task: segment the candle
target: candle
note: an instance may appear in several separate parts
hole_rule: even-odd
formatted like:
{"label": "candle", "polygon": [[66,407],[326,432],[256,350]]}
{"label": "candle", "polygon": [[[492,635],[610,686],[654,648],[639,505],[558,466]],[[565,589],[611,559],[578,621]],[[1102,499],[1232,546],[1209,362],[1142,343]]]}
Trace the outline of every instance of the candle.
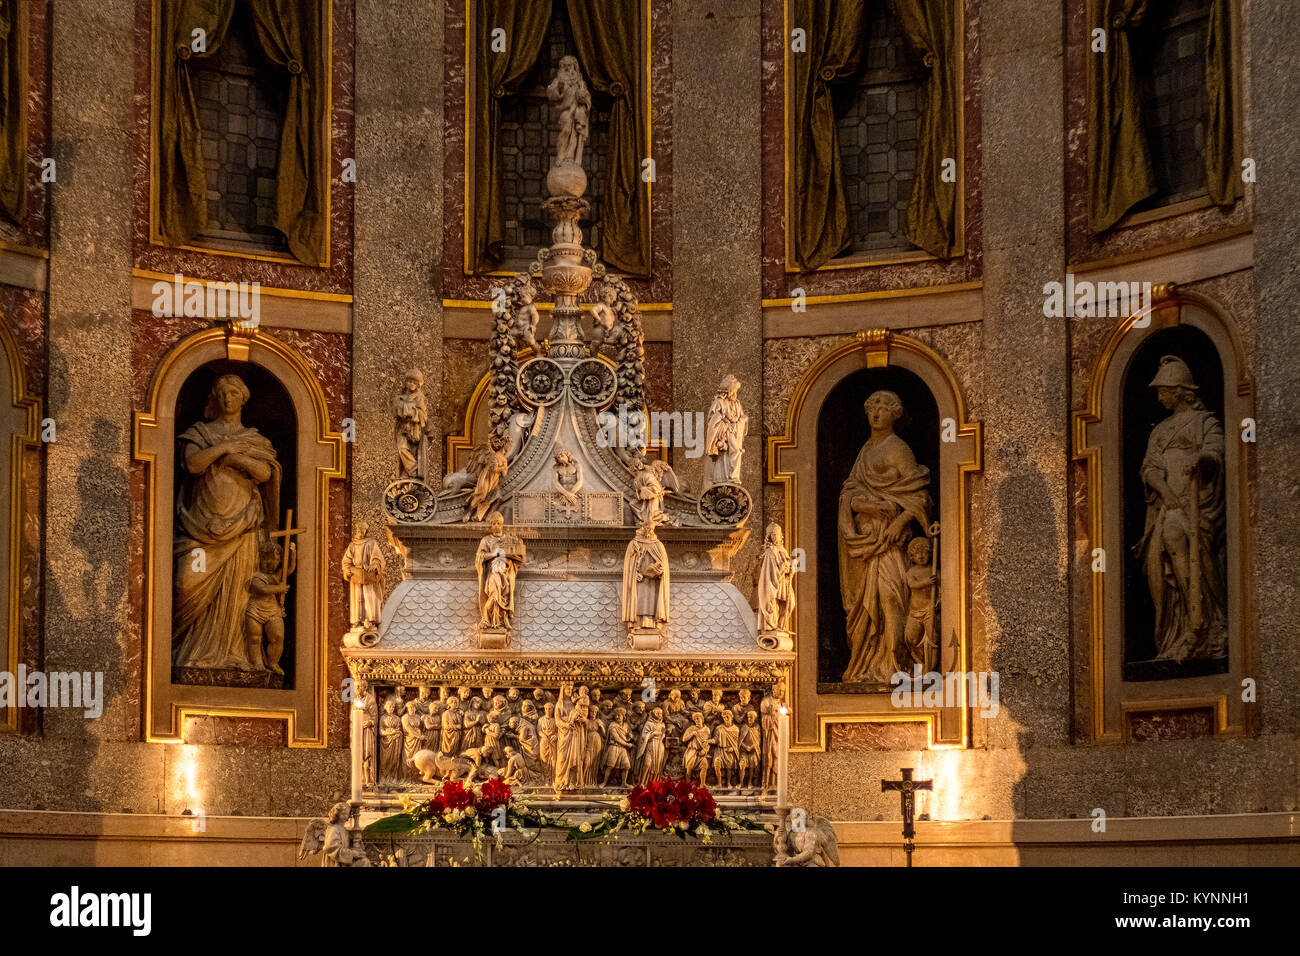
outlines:
{"label": "candle", "polygon": [[351,798],[354,803],[360,803],[362,791],[363,737],[363,722],[364,706],[362,700],[357,699],[351,709]]}
{"label": "candle", "polygon": [[782,809],[788,807],[789,766],[788,764],[790,737],[790,717],[788,708],[783,705],[778,708],[777,778],[777,808]]}

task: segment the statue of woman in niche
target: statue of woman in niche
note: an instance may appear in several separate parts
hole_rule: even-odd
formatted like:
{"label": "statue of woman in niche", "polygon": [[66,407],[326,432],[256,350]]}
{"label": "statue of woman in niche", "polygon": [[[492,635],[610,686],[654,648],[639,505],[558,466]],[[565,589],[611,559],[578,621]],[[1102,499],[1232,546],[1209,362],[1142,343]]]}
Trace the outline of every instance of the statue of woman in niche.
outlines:
{"label": "statue of woman in niche", "polygon": [[918,463],[911,448],[894,431],[896,422],[904,415],[904,407],[896,393],[881,390],[870,395],[864,405],[871,432],[841,490],[838,509],[839,563],[842,602],[845,610],[850,660],[841,679],[846,682],[887,682],[899,666],[897,654],[908,620],[909,591],[905,550],[913,522],[927,528],[929,470]]}
{"label": "statue of woman in niche", "polygon": [[1226,653],[1227,588],[1224,561],[1226,536],[1224,470],[1224,431],[1221,423],[1197,395],[1198,388],[1187,365],[1175,356],[1164,356],[1150,386],[1156,388],[1159,401],[1171,413],[1152,430],[1140,472],[1147,504],[1144,534],[1134,549],[1141,559],[1155,610],[1154,640],[1157,660],[1221,659]]}
{"label": "statue of woman in niche", "polygon": [[247,585],[257,571],[260,545],[275,529],[278,514],[281,471],[272,443],[254,428],[243,426],[240,413],[252,394],[240,376],[229,374],[219,377],[211,391],[203,419],[179,435],[179,461],[185,473],[176,508],[177,531],[174,546],[176,562],[173,612],[174,662],[179,667],[261,669],[248,656],[244,639],[243,617],[248,598]]}

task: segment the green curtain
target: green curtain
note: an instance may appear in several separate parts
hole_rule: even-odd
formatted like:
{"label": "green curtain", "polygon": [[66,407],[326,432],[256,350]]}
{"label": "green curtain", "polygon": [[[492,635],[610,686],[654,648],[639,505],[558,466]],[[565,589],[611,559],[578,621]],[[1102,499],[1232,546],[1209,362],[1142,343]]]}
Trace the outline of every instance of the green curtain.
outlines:
{"label": "green curtain", "polygon": [[[329,214],[326,205],[329,165],[326,149],[328,78],[324,23],[320,3],[295,0],[183,0],[161,4],[163,48],[160,52],[158,220],[162,238],[170,245],[182,245],[207,225],[206,181],[192,63],[217,53],[225,38],[237,3],[247,4],[260,54],[289,77],[289,89],[280,145],[275,225],[284,234],[293,255],[308,265],[322,265],[327,259],[326,239]],[[201,54],[191,48],[195,29],[205,30],[205,50]]]}
{"label": "green curtain", "polygon": [[[469,246],[475,261],[469,264],[477,271],[490,271],[500,264],[505,237],[501,175],[501,150],[498,142],[501,98],[514,91],[536,63],[551,15],[551,0],[467,0],[475,6],[474,48],[472,59],[475,66],[474,115],[473,211],[466,224],[471,230]],[[492,31],[498,28],[506,30],[506,42],[504,52],[492,52]]]}
{"label": "green curtain", "polygon": [[[1132,33],[1140,28],[1149,8],[1148,0],[1092,0],[1088,45],[1091,68],[1088,95],[1090,176],[1088,224],[1091,232],[1100,233],[1121,219],[1132,206],[1154,194],[1156,190],[1148,143],[1142,121],[1141,99],[1132,52]],[[1091,31],[1098,27],[1106,30],[1106,52],[1093,53]]]}
{"label": "green curtain", "polygon": [[1212,201],[1219,205],[1231,205],[1240,197],[1241,183],[1235,149],[1230,64],[1230,25],[1231,21],[1230,0],[1213,0],[1209,18],[1206,47],[1206,90],[1208,111],[1205,144],[1205,157],[1208,191]]}
{"label": "green curtain", "polygon": [[790,26],[805,30],[806,52],[791,52],[792,145],[789,205],[792,265],[800,269],[815,269],[846,248],[851,240],[830,85],[854,78],[859,73],[865,46],[868,0],[790,0]]}
{"label": "green curtain", "polygon": [[[905,236],[915,245],[940,258],[951,258],[956,247],[957,198],[960,193],[958,181],[944,182],[942,175],[944,159],[958,160],[957,127],[960,56],[957,49],[955,0],[890,0],[906,35],[928,72],[925,81],[927,108],[921,120],[919,143],[912,189],[905,221]],[[958,169],[955,176],[959,179],[962,171]]]}
{"label": "green curtain", "polygon": [[15,221],[22,222],[26,210],[27,174],[26,164],[27,124],[26,94],[27,90],[27,18],[22,9],[24,0],[0,0],[0,208]]}
{"label": "green curtain", "polygon": [[594,90],[613,98],[608,138],[609,179],[605,185],[600,220],[603,232],[600,251],[602,259],[617,270],[634,275],[648,275],[650,252],[649,192],[641,177],[641,160],[650,155],[646,131],[644,70],[647,64],[641,54],[646,40],[639,0],[567,0],[579,62]]}

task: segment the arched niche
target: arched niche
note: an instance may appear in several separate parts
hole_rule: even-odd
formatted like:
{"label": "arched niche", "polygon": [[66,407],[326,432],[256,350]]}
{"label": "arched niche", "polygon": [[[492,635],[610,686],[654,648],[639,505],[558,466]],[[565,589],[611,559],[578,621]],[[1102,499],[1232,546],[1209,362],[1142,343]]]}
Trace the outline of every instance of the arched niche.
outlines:
{"label": "arched niche", "polygon": [[870,434],[862,405],[868,394],[884,389],[898,393],[910,418],[896,430],[930,472],[931,519],[940,522],[937,552],[940,572],[939,671],[967,671],[970,654],[968,573],[969,552],[967,474],[981,469],[982,439],[980,423],[970,420],[960,388],[943,358],[917,339],[875,329],[821,355],[799,381],[790,402],[784,434],[768,439],[768,480],[785,487],[785,533],[790,547],[803,549],[807,569],[796,576],[794,693],[795,745],[800,749],[824,749],[830,723],[923,723],[931,746],[967,746],[970,739],[970,710],[961,681],[957,706],[900,710],[893,705],[887,688],[848,687],[833,679],[848,651],[840,593],[835,510],[843,483]]}
{"label": "arched niche", "polygon": [[[214,328],[185,338],[164,357],[155,372],[144,410],[135,415],[134,456],[146,464],[145,606],[146,738],[151,741],[178,742],[187,716],[249,716],[287,719],[289,746],[325,746],[326,725],[326,667],[329,648],[327,617],[329,518],[329,481],[345,475],[345,451],[341,435],[332,428],[323,391],[305,360],[288,345],[260,331],[247,335]],[[286,606],[285,679],[281,687],[177,682],[173,664],[173,610],[177,566],[174,560],[175,518],[180,467],[178,437],[201,417],[213,381],[229,371],[240,375],[253,393],[243,412],[243,423],[256,426],[273,442],[281,468],[282,496],[276,526],[282,528],[287,508],[292,507],[298,560]]]}
{"label": "arched niche", "polygon": [[[22,585],[23,529],[29,503],[25,494],[28,472],[37,467],[39,400],[26,393],[24,369],[16,341],[5,320],[0,316],[0,478],[4,483],[0,492],[0,571],[4,576],[4,593],[0,595],[0,659],[9,673],[16,674],[22,655],[21,604],[24,592]],[[0,731],[18,731],[20,708],[1,709]]]}
{"label": "arched niche", "polygon": [[[1253,617],[1249,585],[1248,466],[1250,443],[1242,440],[1243,424],[1254,416],[1254,388],[1237,331],[1222,308],[1208,297],[1159,286],[1152,307],[1121,320],[1103,344],[1089,382],[1085,409],[1074,416],[1074,453],[1085,465],[1089,560],[1078,571],[1090,577],[1091,599],[1088,611],[1088,635],[1090,735],[1099,742],[1129,739],[1132,716],[1188,710],[1203,710],[1215,734],[1247,731],[1250,717],[1240,697],[1241,679],[1253,673]],[[1225,599],[1222,653],[1195,653],[1181,660],[1162,657],[1161,642],[1168,646],[1169,627],[1158,628],[1146,548],[1138,550],[1148,529],[1149,501],[1155,494],[1141,475],[1153,434],[1170,415],[1152,384],[1166,355],[1184,362],[1196,386],[1195,395],[1222,428],[1222,466],[1199,480],[1222,482],[1222,490],[1206,500],[1221,500],[1222,519],[1206,516],[1205,526],[1218,528],[1213,547],[1197,548],[1198,558],[1220,578]]]}

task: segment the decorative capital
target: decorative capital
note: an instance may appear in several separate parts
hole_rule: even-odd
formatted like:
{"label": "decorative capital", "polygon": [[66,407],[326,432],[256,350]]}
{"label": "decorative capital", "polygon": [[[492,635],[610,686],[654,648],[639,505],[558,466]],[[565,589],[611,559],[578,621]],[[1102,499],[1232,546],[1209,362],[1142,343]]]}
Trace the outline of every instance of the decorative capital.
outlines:
{"label": "decorative capital", "polygon": [[887,367],[889,363],[889,349],[891,334],[887,329],[870,329],[857,332],[855,338],[863,353],[867,368],[880,368]]}

